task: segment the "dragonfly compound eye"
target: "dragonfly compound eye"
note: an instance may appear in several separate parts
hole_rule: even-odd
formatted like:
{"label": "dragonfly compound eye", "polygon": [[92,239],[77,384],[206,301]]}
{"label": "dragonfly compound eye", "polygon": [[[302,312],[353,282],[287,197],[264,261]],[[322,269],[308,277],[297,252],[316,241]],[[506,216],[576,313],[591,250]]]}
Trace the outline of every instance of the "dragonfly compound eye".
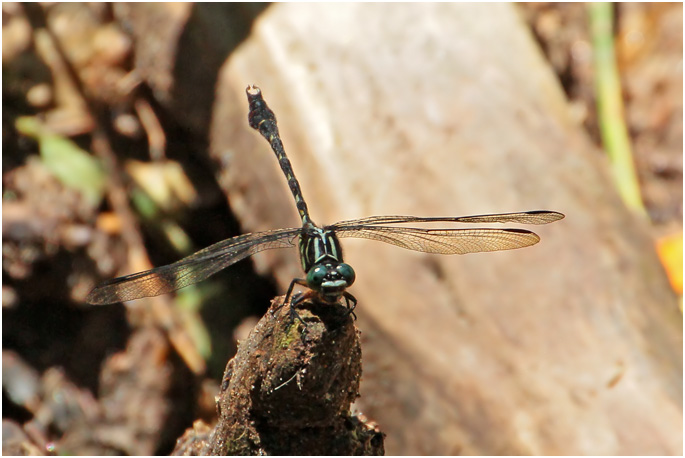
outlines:
{"label": "dragonfly compound eye", "polygon": [[352,285],[356,279],[356,275],[352,267],[348,264],[344,263],[340,263],[336,268],[337,273],[343,278],[348,286]]}
{"label": "dragonfly compound eye", "polygon": [[321,265],[317,265],[312,267],[308,273],[306,279],[307,285],[313,289],[318,290],[320,287],[327,273],[328,269]]}

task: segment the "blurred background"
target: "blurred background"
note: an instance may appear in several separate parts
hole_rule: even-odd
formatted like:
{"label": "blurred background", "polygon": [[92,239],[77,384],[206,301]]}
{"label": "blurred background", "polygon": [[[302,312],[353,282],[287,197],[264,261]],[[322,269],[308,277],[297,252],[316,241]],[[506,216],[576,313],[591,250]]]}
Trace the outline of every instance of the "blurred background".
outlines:
{"label": "blurred background", "polygon": [[198,418],[211,425],[216,416],[214,400],[226,364],[275,296],[284,294],[291,279],[302,275],[296,250],[265,251],[177,294],[107,306],[88,306],[84,297],[100,281],[170,263],[211,244],[239,234],[300,225],[293,200],[268,144],[247,125],[246,85],[257,84],[278,119],[283,140],[315,221],[320,224],[375,215],[451,216],[544,209],[566,213],[566,220],[534,229],[542,238],[538,246],[512,252],[443,257],[410,252],[371,241],[342,241],[358,279],[350,291],[358,298],[364,374],[356,409],[380,425],[389,454],[682,454],[682,285],[683,45],[682,4],[336,4],[3,4],[3,290],[3,454],[170,454],[178,437]]}

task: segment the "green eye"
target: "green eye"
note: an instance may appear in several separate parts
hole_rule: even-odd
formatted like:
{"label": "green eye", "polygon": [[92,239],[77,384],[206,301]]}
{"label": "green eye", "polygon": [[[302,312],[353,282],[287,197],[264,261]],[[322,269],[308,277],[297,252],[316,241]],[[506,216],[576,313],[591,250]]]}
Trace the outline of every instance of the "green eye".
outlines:
{"label": "green eye", "polygon": [[321,285],[326,274],[327,270],[322,266],[314,266],[308,273],[306,279],[307,284],[313,289],[318,289]]}
{"label": "green eye", "polygon": [[356,275],[353,269],[350,265],[345,263],[340,263],[336,268],[337,273],[346,281],[347,287],[354,283],[355,279],[356,279]]}

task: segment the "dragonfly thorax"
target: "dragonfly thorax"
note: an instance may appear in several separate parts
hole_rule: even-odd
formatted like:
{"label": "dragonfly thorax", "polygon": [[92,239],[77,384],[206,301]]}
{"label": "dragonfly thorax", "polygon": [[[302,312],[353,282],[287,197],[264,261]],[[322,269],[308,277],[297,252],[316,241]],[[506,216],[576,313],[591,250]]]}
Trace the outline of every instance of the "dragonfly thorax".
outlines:
{"label": "dragonfly thorax", "polygon": [[330,230],[322,229],[311,224],[305,224],[300,237],[300,253],[301,261],[304,272],[309,272],[313,266],[327,262],[339,263],[343,263],[342,248],[338,239],[334,232]]}

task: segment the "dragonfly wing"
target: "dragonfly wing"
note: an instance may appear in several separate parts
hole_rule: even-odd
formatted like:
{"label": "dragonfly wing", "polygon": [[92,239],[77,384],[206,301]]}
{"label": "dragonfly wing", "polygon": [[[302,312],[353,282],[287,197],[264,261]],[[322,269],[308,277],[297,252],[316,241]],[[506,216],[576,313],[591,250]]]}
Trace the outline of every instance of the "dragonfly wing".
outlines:
{"label": "dragonfly wing", "polygon": [[88,303],[95,305],[115,303],[164,294],[199,282],[227,267],[260,251],[278,248],[296,247],[296,240],[301,231],[301,228],[290,228],[238,236],[217,243],[195,253],[172,264],[133,274],[120,277],[104,282],[91,291],[86,299]]}
{"label": "dragonfly wing", "polygon": [[493,229],[485,228],[463,229],[428,229],[380,226],[349,226],[337,228],[335,233],[339,237],[350,237],[377,240],[411,250],[429,253],[442,254],[462,254],[516,249],[536,244],[540,240],[537,234],[530,231],[519,229]]}
{"label": "dragonfly wing", "polygon": [[551,211],[538,210],[536,211],[531,211],[510,213],[469,216],[460,217],[456,218],[456,222],[473,223],[508,223],[535,224],[533,225],[547,224],[562,219],[566,216],[562,213]]}
{"label": "dragonfly wing", "polygon": [[375,216],[353,220],[339,222],[329,227],[332,229],[342,228],[348,226],[377,225],[386,224],[416,223],[437,222],[478,223],[510,223],[533,224],[547,224],[564,218],[566,216],[561,213],[550,211],[539,210],[535,211],[470,216],[454,217],[426,217],[404,216]]}

